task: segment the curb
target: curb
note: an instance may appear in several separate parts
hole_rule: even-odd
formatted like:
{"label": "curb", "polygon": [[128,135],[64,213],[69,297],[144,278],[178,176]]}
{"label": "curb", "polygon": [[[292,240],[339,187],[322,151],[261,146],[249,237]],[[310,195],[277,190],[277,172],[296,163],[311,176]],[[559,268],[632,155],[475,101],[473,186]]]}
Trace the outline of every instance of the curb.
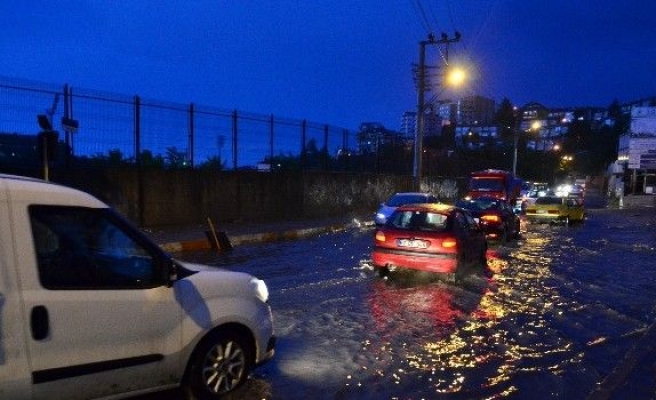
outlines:
{"label": "curb", "polygon": [[[355,222],[335,224],[328,226],[287,230],[288,231],[277,231],[258,233],[243,234],[232,236],[228,235],[229,242],[234,246],[245,244],[292,240],[326,233],[342,231],[352,227],[361,227],[374,226],[373,222]],[[171,242],[159,244],[162,249],[168,252],[181,252],[190,251],[211,250],[213,247],[209,240],[205,238],[203,239],[198,239],[175,242]]]}

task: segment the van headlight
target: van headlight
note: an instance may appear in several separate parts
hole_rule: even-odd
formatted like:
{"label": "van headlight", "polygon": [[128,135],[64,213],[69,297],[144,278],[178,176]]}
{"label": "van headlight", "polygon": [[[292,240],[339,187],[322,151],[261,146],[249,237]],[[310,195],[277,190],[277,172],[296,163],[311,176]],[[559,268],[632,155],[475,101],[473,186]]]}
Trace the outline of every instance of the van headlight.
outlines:
{"label": "van headlight", "polygon": [[267,302],[269,295],[268,287],[264,281],[253,277],[250,281],[250,285],[252,288],[257,298],[258,298],[263,302]]}

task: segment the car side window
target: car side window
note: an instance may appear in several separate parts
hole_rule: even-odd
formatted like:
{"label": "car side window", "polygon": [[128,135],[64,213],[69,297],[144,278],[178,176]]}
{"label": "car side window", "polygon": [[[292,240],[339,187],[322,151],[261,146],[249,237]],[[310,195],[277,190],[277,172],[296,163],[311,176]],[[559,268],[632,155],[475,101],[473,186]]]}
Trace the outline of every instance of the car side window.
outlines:
{"label": "car side window", "polygon": [[30,219],[40,281],[44,288],[55,290],[62,289],[125,289],[151,287],[157,285],[159,276],[153,254],[130,236],[106,209],[75,207],[32,205],[29,210]]}

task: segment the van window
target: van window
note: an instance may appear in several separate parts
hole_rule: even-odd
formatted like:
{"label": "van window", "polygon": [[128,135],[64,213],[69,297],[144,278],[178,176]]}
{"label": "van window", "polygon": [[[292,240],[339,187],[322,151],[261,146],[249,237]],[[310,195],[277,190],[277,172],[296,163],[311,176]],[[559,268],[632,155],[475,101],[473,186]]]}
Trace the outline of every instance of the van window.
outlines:
{"label": "van window", "polygon": [[153,256],[149,250],[131,237],[109,210],[74,207],[31,205],[29,211],[40,281],[42,286],[48,289],[122,289],[150,287],[158,285],[158,275]]}

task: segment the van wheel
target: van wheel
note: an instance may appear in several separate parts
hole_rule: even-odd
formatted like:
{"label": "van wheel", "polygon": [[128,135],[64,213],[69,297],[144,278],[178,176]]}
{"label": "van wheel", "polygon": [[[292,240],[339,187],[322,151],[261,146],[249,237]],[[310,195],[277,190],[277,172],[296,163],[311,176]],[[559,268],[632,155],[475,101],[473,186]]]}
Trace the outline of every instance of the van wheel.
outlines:
{"label": "van wheel", "polygon": [[188,372],[183,383],[183,389],[188,399],[202,400],[217,399],[242,385],[246,380],[250,371],[252,362],[252,350],[243,338],[232,332],[215,332],[202,341],[193,354]]}

